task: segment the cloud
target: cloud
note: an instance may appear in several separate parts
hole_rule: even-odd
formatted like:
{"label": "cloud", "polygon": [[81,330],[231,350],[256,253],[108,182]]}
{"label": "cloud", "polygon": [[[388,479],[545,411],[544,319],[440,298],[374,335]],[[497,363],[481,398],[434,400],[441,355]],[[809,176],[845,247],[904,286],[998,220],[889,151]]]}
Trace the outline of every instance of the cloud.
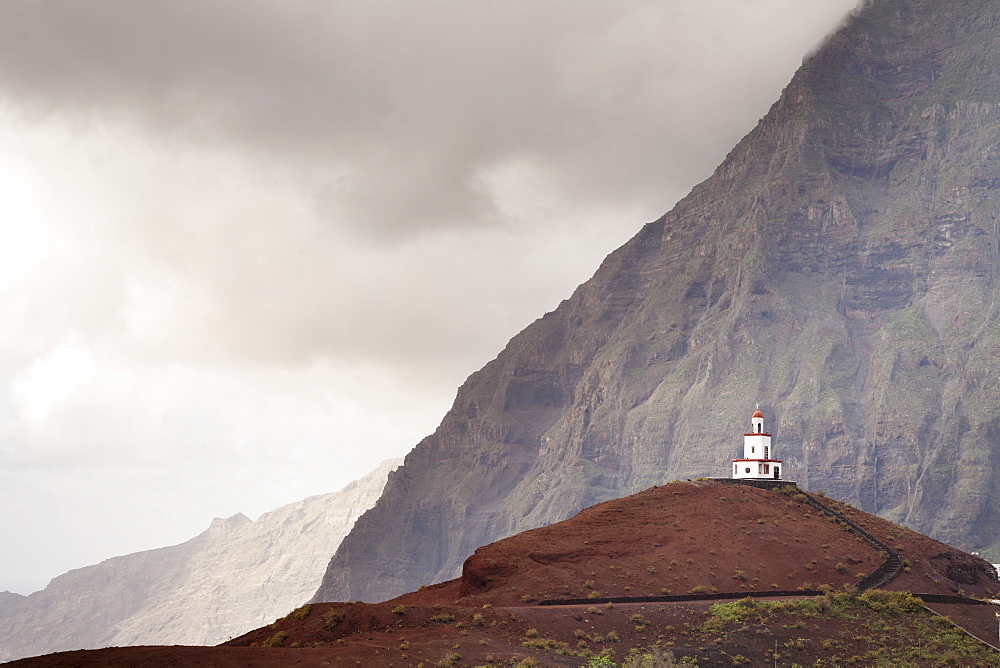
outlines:
{"label": "cloud", "polygon": [[[436,426],[464,378],[494,356],[515,333],[556,305],[595,270],[602,258],[703,179],[773,101],[801,58],[854,3],[849,0],[745,0],[618,3],[581,0],[478,2],[402,2],[43,0],[0,3],[0,362],[0,505],[10,509],[0,531],[24,547],[0,568],[38,586],[56,565],[31,555],[59,553],[62,571],[123,550],[151,547],[192,536],[214,515],[260,512],[301,497],[337,488],[389,456],[399,456]],[[72,550],[31,542],[40,525],[54,528]],[[114,532],[80,529],[99,516]],[[25,504],[48,490],[52,503]]]}
{"label": "cloud", "polygon": [[[639,198],[661,209],[669,205],[662,188],[702,178],[748,126],[732,124],[734,105],[767,109],[775,90],[760,81],[783,82],[795,61],[852,3],[766,0],[713,3],[508,2],[502,3],[424,2],[419,3],[210,1],[158,3],[126,0],[85,3],[52,0],[34,3],[7,3],[0,8],[0,91],[34,117],[70,112],[90,123],[124,116],[150,129],[202,144],[235,142],[301,168],[329,222],[377,240],[407,238],[429,228],[499,224],[489,198],[475,187],[473,174],[511,159],[526,157],[560,173],[565,197],[621,201]],[[788,39],[792,26],[802,37]]]}

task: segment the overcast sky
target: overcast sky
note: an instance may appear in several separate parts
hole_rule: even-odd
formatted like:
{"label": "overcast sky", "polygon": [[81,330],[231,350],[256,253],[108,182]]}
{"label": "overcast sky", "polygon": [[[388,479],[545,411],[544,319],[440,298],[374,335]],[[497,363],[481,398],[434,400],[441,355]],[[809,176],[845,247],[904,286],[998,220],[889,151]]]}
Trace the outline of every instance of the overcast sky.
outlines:
{"label": "overcast sky", "polygon": [[495,356],[511,336],[555,305],[594,272],[602,258],[703,180],[774,101],[804,56],[838,25],[855,0],[425,1],[92,0],[0,2],[0,536],[0,588],[30,594],[57,574],[113,556],[181,542],[204,530],[214,516],[257,514],[310,495],[334,491],[389,457],[402,455],[436,427],[465,377]]}

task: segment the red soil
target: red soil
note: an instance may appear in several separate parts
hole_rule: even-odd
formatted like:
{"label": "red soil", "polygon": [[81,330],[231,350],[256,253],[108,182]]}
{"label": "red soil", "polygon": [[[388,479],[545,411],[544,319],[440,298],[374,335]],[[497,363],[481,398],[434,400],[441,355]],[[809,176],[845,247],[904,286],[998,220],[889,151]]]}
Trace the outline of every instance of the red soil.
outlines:
{"label": "red soil", "polygon": [[[573,518],[484,546],[468,559],[461,578],[422,589],[381,604],[319,604],[215,648],[131,648],[59,654],[16,662],[11,666],[172,665],[229,666],[327,665],[346,662],[367,665],[478,665],[529,656],[541,665],[583,665],[588,659],[564,652],[613,650],[620,656],[630,649],[659,643],[679,656],[690,655],[709,665],[730,664],[740,654],[757,663],[781,644],[783,662],[813,663],[820,642],[830,643],[846,656],[862,656],[872,643],[858,635],[855,622],[837,618],[746,626],[738,633],[708,634],[700,629],[712,601],[601,604],[600,598],[677,595],[691,592],[743,594],[828,587],[845,589],[878,567],[886,556],[795,496],[739,485],[696,482],[672,484],[588,508]],[[886,589],[995,598],[1000,590],[993,568],[982,560],[843,504],[822,499],[907,559],[907,569]],[[952,606],[945,613],[996,642],[993,606]],[[543,599],[577,599],[593,597],[593,605],[533,606]],[[284,634],[282,648],[264,647],[277,641]]]}

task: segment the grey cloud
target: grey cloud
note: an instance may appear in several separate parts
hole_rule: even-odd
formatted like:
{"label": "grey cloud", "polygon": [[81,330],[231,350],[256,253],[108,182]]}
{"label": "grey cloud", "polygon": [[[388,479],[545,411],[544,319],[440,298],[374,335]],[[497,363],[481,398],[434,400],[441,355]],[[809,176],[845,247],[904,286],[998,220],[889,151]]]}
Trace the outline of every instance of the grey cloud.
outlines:
{"label": "grey cloud", "polygon": [[236,142],[297,166],[315,180],[318,206],[333,222],[376,239],[406,237],[437,226],[496,224],[498,219],[489,198],[476,188],[475,173],[514,156],[527,155],[559,171],[568,196],[605,201],[641,198],[669,206],[657,193],[702,178],[749,125],[732,119],[732,101],[765,109],[775,90],[759,85],[777,58],[772,54],[750,78],[726,79],[734,59],[749,59],[769,45],[738,27],[713,29],[708,19],[782,15],[809,36],[804,44],[781,42],[783,49],[802,52],[816,40],[816,30],[851,3],[762,0],[724,3],[730,11],[696,10],[699,3],[527,2],[333,2],[191,1],[163,2],[50,0],[0,5],[0,94],[30,114],[73,113],[93,119],[124,116],[192,142]]}

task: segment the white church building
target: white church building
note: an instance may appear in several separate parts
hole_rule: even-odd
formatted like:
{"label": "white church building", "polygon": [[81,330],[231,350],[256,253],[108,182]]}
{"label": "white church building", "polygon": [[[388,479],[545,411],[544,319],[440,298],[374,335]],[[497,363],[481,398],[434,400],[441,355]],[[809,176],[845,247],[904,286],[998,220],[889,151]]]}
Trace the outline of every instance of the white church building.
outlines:
{"label": "white church building", "polygon": [[781,470],[782,460],[775,459],[771,440],[772,436],[764,431],[764,415],[757,407],[751,418],[751,427],[750,432],[744,434],[744,446],[743,459],[733,459],[732,479],[781,479]]}

